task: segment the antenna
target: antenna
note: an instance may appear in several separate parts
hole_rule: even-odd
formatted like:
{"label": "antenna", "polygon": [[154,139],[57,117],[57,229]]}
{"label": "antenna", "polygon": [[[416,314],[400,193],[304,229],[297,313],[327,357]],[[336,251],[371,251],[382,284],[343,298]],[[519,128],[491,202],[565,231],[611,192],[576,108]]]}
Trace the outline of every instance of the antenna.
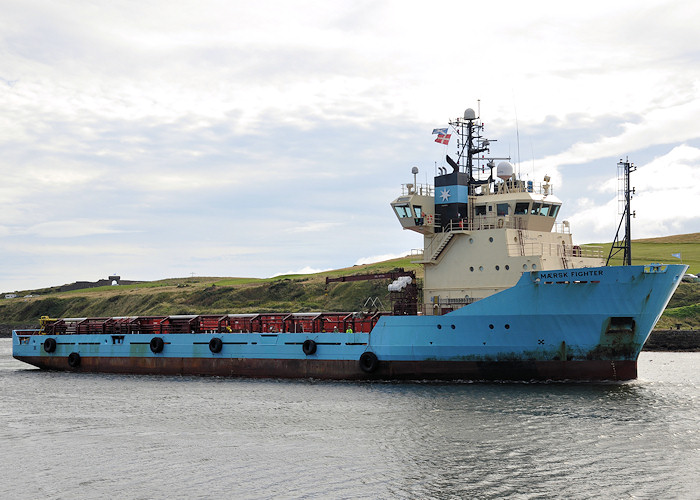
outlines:
{"label": "antenna", "polygon": [[[518,177],[520,177],[520,166],[521,162],[520,151],[519,130],[517,111],[515,104],[514,103],[514,107],[516,126],[516,134],[517,152],[518,158],[517,162],[518,168]],[[534,176],[534,171],[533,173],[533,178]]]}

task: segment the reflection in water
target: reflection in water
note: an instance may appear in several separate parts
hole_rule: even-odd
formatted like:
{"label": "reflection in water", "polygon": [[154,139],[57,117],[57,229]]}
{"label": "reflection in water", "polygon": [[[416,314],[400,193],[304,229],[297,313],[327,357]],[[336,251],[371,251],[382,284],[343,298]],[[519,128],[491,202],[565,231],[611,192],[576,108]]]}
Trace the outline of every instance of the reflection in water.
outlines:
{"label": "reflection in water", "polygon": [[0,385],[3,455],[8,463],[25,464],[22,474],[10,474],[0,485],[0,498],[70,497],[113,498],[115,491],[126,497],[157,498],[228,497],[248,498],[291,497],[389,498],[534,497],[576,497],[605,496],[690,497],[698,478],[698,393],[697,354],[652,353],[642,380],[627,384],[365,383],[227,379],[184,377],[141,377],[56,373],[27,370],[9,357],[9,343],[0,343]]}

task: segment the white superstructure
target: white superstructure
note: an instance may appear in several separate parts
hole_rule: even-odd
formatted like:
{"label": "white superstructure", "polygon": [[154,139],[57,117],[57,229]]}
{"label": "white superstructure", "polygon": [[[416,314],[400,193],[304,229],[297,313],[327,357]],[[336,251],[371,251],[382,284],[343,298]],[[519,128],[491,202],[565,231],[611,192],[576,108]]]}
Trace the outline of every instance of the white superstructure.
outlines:
{"label": "white superstructure", "polygon": [[[502,160],[497,167],[497,179],[492,175],[498,158],[482,155],[489,150],[490,142],[479,135],[484,125],[478,124],[473,110],[467,109],[464,117],[450,122],[458,137],[458,161],[445,157],[453,172],[441,167],[433,185],[404,184],[400,195],[391,204],[403,228],[421,233],[425,239],[421,262],[424,266],[423,309],[426,314],[441,314],[513,286],[524,271],[603,266],[605,262],[599,249],[583,249],[573,244],[568,222],[556,223],[562,202],[553,193],[549,177],[545,176],[543,185],[518,179],[511,164]],[[475,179],[473,173],[487,170],[491,173],[486,180]]]}

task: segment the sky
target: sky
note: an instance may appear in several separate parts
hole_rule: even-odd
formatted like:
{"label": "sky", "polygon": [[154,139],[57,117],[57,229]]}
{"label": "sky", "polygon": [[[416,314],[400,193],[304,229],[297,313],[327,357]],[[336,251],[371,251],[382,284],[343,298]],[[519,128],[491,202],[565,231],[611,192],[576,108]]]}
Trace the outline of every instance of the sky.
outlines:
{"label": "sky", "polygon": [[559,2],[477,2],[333,1],[80,1],[2,0],[0,16],[0,292],[10,292],[120,275],[123,279],[142,280],[197,276],[267,277],[286,273],[322,271],[400,256],[422,246],[420,234],[402,230],[389,205],[417,165],[419,182],[429,182],[452,148],[434,143],[431,129],[445,126],[469,107],[479,110],[494,156],[510,156],[523,177],[540,182],[547,173],[564,205],[558,220],[569,220],[576,243],[613,241],[618,223],[617,164],[623,157],[635,164],[632,238],[700,232],[700,52],[700,3],[687,1],[592,1],[563,5]]}

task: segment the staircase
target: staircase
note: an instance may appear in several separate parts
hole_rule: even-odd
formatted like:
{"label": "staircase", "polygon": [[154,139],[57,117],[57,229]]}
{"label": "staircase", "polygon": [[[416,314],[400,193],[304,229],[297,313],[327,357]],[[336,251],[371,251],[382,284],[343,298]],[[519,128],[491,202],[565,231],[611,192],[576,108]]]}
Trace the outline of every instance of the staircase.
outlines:
{"label": "staircase", "polygon": [[438,246],[433,252],[430,258],[430,262],[436,262],[438,258],[444,249],[449,243],[454,236],[455,233],[451,232],[447,232],[443,233],[437,233],[442,235],[435,239],[442,238],[437,241]]}

